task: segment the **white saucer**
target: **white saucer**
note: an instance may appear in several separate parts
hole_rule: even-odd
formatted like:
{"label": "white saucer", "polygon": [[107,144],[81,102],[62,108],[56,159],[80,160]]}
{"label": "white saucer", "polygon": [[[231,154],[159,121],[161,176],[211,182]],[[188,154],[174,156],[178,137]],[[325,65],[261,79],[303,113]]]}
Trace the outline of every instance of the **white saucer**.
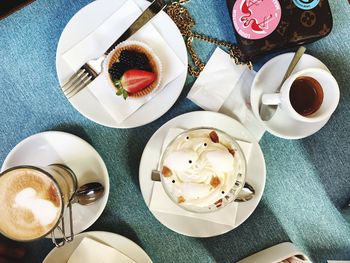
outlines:
{"label": "white saucer", "polygon": [[[270,121],[265,122],[260,119],[259,110],[262,95],[265,93],[273,93],[280,84],[286,71],[288,66],[294,55],[294,53],[285,53],[270,60],[259,70],[253,82],[251,92],[251,104],[253,112],[256,117],[265,127],[267,131],[276,136],[287,139],[300,139],[311,135],[315,133],[319,130],[326,124],[328,120],[316,123],[306,123],[295,120],[288,115],[282,110],[278,108],[275,114]],[[311,55],[305,54],[301,58],[293,72],[296,72],[308,68],[320,68],[330,71],[321,61]]]}
{"label": "white saucer", "polygon": [[[91,92],[86,92],[76,100],[70,100],[71,104],[83,115],[89,119],[99,124],[110,127],[117,128],[129,128],[141,126],[151,122],[160,117],[169,110],[176,101],[182,91],[187,75],[186,68],[181,75],[170,83],[163,90],[124,121],[118,124],[109,114]],[[61,86],[63,81],[73,74],[71,68],[61,55],[85,37],[122,6],[126,0],[99,0],[90,3],[75,14],[66,26],[60,38],[56,53],[56,64],[58,79]],[[187,50],[182,35],[173,21],[163,10],[152,20],[152,23],[167,43],[173,50],[182,62],[186,65],[188,64]],[[143,8],[150,3],[143,0],[134,0],[138,5]]]}
{"label": "white saucer", "polygon": [[[77,204],[72,204],[74,221],[73,223],[74,233],[80,233],[89,227],[98,219],[105,207],[108,199],[109,191],[109,178],[107,169],[103,160],[93,147],[85,141],[74,135],[67,133],[55,131],[49,131],[33,135],[25,139],[15,146],[7,156],[2,166],[1,172],[11,167],[22,165],[44,166],[54,163],[59,163],[64,164],[71,168],[75,174],[77,178],[79,186],[89,182],[100,182],[105,188],[105,193],[101,199],[88,206],[84,206]],[[65,219],[65,225],[69,226],[68,210],[64,213]],[[55,232],[56,237],[63,237],[57,232]]]}
{"label": "white saucer", "polygon": [[154,182],[151,179],[151,171],[157,167],[164,138],[170,128],[177,128],[188,129],[198,127],[213,127],[222,130],[236,138],[244,141],[248,141],[252,143],[251,153],[247,168],[247,180],[256,189],[256,194],[252,200],[243,203],[239,203],[238,206],[235,225],[233,226],[224,225],[187,217],[151,211],[158,221],[170,229],[181,234],[194,237],[210,237],[223,234],[237,227],[245,221],[253,212],[257,206],[262,196],[265,185],[266,175],[265,161],[259,145],[256,140],[242,124],[226,115],[220,113],[205,111],[197,111],[181,115],[169,121],[157,130],[147,143],[141,158],[139,172],[139,179],[142,194],[147,206],[149,207]]}
{"label": "white saucer", "polygon": [[74,251],[78,246],[83,238],[87,237],[91,237],[95,240],[110,246],[111,247],[116,249],[133,260],[138,263],[150,263],[152,262],[148,255],[144,252],[142,248],[132,241],[120,235],[113,233],[107,232],[96,231],[92,232],[85,232],[80,234],[76,236],[74,240],[60,248],[54,248],[46,257],[42,263],[58,263],[67,262],[69,258]]}

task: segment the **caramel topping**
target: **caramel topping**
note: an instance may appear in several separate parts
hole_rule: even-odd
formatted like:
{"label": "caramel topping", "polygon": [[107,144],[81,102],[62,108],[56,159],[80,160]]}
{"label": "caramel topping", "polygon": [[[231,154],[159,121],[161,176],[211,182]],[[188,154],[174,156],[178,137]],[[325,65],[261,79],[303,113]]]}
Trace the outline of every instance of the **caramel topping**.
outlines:
{"label": "caramel topping", "polygon": [[213,132],[210,132],[209,136],[212,142],[217,143],[219,142],[219,138],[217,133],[215,131],[211,131]]}
{"label": "caramel topping", "polygon": [[234,157],[235,155],[235,150],[228,148],[229,153]]}
{"label": "caramel topping", "polygon": [[178,199],[178,203],[181,204],[179,203],[184,203],[185,202],[185,198],[183,196],[179,196]]}
{"label": "caramel topping", "polygon": [[210,184],[212,186],[215,188],[220,184],[220,180],[218,176],[213,177],[215,176],[213,176],[211,179]]}
{"label": "caramel topping", "polygon": [[219,177],[215,176],[213,176],[210,181],[210,185],[215,188],[220,184],[220,180]]}
{"label": "caramel topping", "polygon": [[166,166],[163,166],[162,171],[162,173],[164,177],[168,177],[172,176],[172,172],[171,169]]}

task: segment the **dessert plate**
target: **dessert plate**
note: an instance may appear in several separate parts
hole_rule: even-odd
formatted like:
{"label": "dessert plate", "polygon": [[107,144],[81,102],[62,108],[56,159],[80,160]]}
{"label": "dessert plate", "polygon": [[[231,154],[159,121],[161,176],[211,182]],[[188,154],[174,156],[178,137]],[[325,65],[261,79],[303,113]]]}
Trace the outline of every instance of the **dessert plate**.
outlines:
{"label": "dessert plate", "polygon": [[[92,146],[82,139],[74,135],[67,133],[55,131],[49,131],[33,135],[25,139],[15,146],[7,156],[2,166],[1,172],[11,167],[23,165],[45,166],[54,163],[58,163],[65,164],[73,170],[78,180],[78,187],[89,182],[100,182],[105,188],[105,193],[101,199],[87,206],[83,206],[76,203],[72,205],[73,217],[73,225],[74,233],[80,233],[89,227],[98,219],[105,207],[108,199],[109,191],[109,178],[107,169],[104,162],[100,156]],[[65,221],[65,225],[69,226],[68,210],[64,212]],[[56,237],[63,237],[58,231],[54,233]]]}
{"label": "dessert plate", "polygon": [[85,232],[80,234],[76,236],[74,240],[60,248],[54,248],[46,257],[42,263],[56,263],[67,262],[71,255],[78,246],[83,238],[89,237],[104,244],[116,249],[136,262],[150,263],[152,262],[148,255],[138,245],[132,241],[120,235],[108,232],[95,231],[91,232]]}
{"label": "dessert plate", "polygon": [[163,225],[176,232],[185,235],[195,237],[210,237],[223,234],[237,227],[245,221],[253,212],[261,199],[265,185],[266,175],[266,170],[264,156],[257,141],[242,124],[226,115],[219,113],[207,111],[197,111],[181,115],[169,121],[157,130],[147,143],[141,158],[139,170],[139,178],[142,195],[147,206],[149,207],[154,183],[151,179],[151,173],[153,169],[157,168],[161,152],[163,141],[170,128],[176,128],[189,129],[199,127],[211,127],[219,129],[240,140],[252,143],[250,158],[247,164],[247,175],[246,180],[255,187],[256,193],[252,200],[238,204],[235,226],[224,225],[193,218],[172,214],[157,212],[150,210],[153,214]]}
{"label": "dessert plate", "polygon": [[[74,107],[83,115],[89,119],[95,122],[105,126],[117,128],[126,128],[137,127],[152,122],[161,116],[169,110],[178,98],[183,88],[187,75],[186,66],[181,75],[171,82],[156,96],[152,100],[145,104],[125,120],[118,124],[108,113],[94,95],[90,92],[84,92],[84,96],[80,96],[79,99],[74,99],[69,100]],[[67,62],[63,59],[62,54],[71,48],[77,43],[83,39],[122,6],[127,0],[101,0],[94,1],[77,12],[69,22],[63,31],[59,41],[56,53],[56,64],[58,79],[62,87],[62,82],[74,73],[71,69]],[[188,64],[187,52],[185,44],[181,34],[175,24],[165,12],[161,11],[151,22],[163,38],[172,49],[185,66]],[[145,0],[134,0],[140,8],[144,8],[150,3]]]}
{"label": "dessert plate", "polygon": [[[289,64],[295,53],[285,53],[270,60],[259,70],[253,82],[251,90],[251,104],[253,112],[256,117],[265,127],[267,131],[276,136],[287,139],[300,139],[311,135],[315,133],[319,130],[326,124],[328,120],[316,123],[306,123],[295,120],[282,110],[278,108],[274,116],[269,121],[265,122],[260,118],[259,109],[262,95],[266,93],[272,93],[277,89],[281,82]],[[320,68],[330,71],[320,60],[308,54],[304,54],[296,66],[293,72],[296,72],[308,68]]]}

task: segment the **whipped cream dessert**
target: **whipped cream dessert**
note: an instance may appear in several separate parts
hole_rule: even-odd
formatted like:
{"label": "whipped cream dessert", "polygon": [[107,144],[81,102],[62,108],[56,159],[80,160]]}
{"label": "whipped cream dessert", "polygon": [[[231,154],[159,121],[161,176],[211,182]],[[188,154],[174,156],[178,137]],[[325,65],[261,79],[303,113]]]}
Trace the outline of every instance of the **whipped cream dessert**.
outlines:
{"label": "whipped cream dessert", "polygon": [[244,158],[239,147],[229,136],[217,130],[209,129],[197,129],[184,132],[176,138],[168,145],[163,157],[161,170],[162,174],[162,180],[165,190],[174,201],[183,207],[193,211],[203,211],[216,209],[235,198],[233,190],[237,181],[237,176],[244,177],[245,169],[245,163]]}

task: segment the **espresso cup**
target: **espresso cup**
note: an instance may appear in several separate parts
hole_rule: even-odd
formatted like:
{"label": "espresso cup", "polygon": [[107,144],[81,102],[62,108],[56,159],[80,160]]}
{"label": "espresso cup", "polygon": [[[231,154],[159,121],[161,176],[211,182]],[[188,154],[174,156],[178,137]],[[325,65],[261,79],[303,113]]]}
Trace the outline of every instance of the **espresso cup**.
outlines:
{"label": "espresso cup", "polygon": [[246,170],[246,162],[244,154],[236,140],[232,137],[224,132],[217,129],[209,128],[195,128],[183,132],[177,136],[168,144],[161,157],[160,162],[161,181],[164,189],[167,194],[174,203],[186,210],[197,213],[206,212],[213,212],[225,206],[235,200],[245,184]]}
{"label": "espresso cup", "polygon": [[335,110],[339,102],[340,93],[338,84],[334,77],[328,71],[318,68],[310,68],[292,74],[283,84],[279,93],[265,94],[262,97],[262,103],[266,105],[277,105],[291,117],[296,120],[308,123],[326,121],[330,117]]}
{"label": "espresso cup", "polygon": [[[73,237],[72,218],[70,218],[70,236],[66,235],[63,220],[63,216],[66,209],[70,209],[69,214],[72,217],[71,208],[71,202],[77,188],[77,180],[72,170],[66,166],[61,164],[53,164],[45,167],[25,166],[16,166],[5,171],[0,174],[0,209],[1,213],[0,220],[0,232],[8,238],[18,241],[31,241],[36,240],[51,234],[52,240],[56,246],[61,246],[67,241],[71,241]],[[62,233],[63,241],[57,243],[54,234],[55,229]]]}

